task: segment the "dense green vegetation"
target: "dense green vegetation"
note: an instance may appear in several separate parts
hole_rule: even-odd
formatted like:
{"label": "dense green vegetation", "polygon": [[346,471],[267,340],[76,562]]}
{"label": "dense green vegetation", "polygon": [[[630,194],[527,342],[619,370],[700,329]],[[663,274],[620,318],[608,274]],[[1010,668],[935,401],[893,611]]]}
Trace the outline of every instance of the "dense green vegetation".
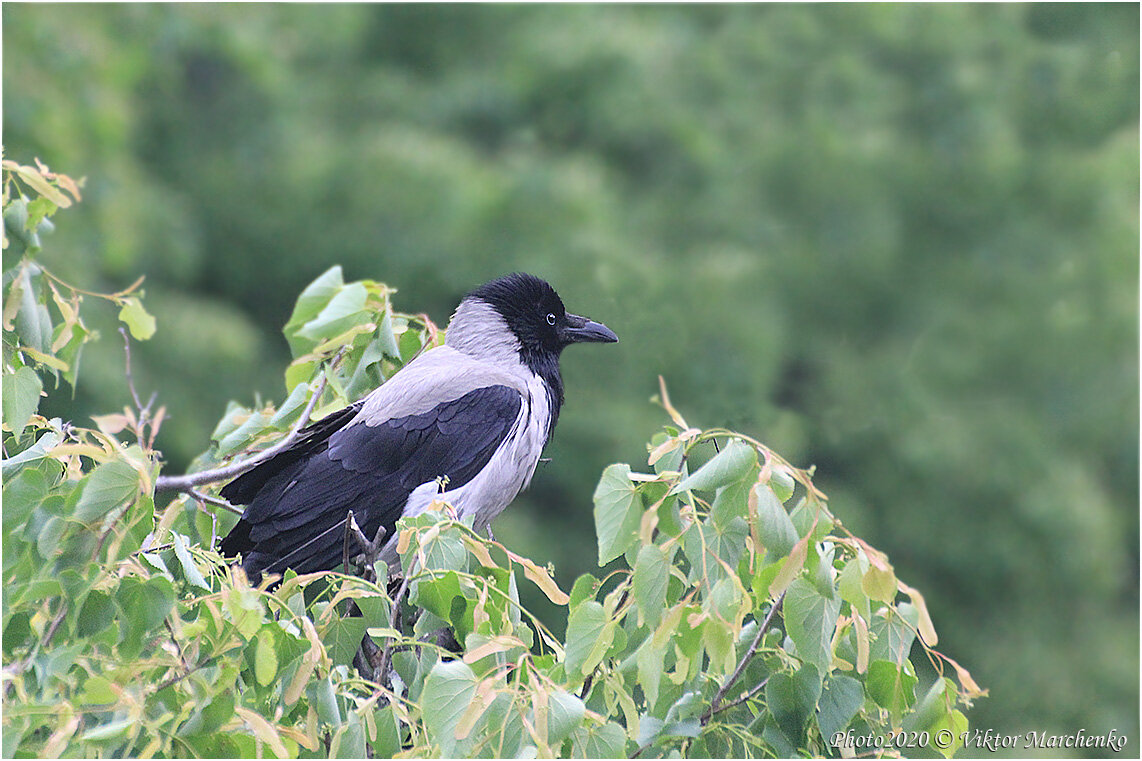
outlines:
{"label": "dense green vegetation", "polygon": [[[163,474],[154,443],[167,411],[139,398],[128,361],[123,377],[134,403],[121,414],[94,416],[95,430],[39,415],[44,382],[76,386],[79,351],[94,337],[84,326],[93,300],[116,304],[124,341],[150,340],[157,325],[134,290],[101,295],[68,286],[36,260],[55,213],[81,199],[78,184],[65,175],[4,161],[5,249],[20,262],[5,274],[4,346],[3,747],[4,757],[433,757],[756,757],[911,752],[949,757],[971,742],[965,710],[985,694],[961,665],[935,649],[939,639],[921,593],[898,579],[887,556],[842,526],[811,477],[750,436],[691,427],[670,402],[664,384],[658,401],[671,421],[648,445],[647,473],[619,463],[606,467],[592,496],[598,565],[612,567],[602,578],[583,573],[565,593],[548,569],[475,531],[443,502],[396,525],[401,581],[375,555],[381,545],[344,533],[340,572],[286,573],[252,588],[244,573],[212,549],[240,512],[211,494],[268,442],[299,436],[306,422],[342,408],[444,335],[427,319],[393,310],[391,288],[375,281],[344,282],[340,266],[326,271],[300,294],[284,331],[294,358],[284,374],[289,394],[280,406],[228,407],[189,476]],[[549,599],[567,628],[561,638],[521,603],[520,583]],[[926,661],[939,672],[929,685],[916,671]],[[155,494],[173,490],[180,496],[157,508]]]}
{"label": "dense green vegetation", "polygon": [[[1088,4],[1036,6],[428,7],[4,6],[4,137],[7,156],[90,177],[82,203],[60,219],[43,261],[68,283],[115,293],[140,275],[160,332],[134,353],[135,383],[145,395],[156,389],[169,414],[156,444],[176,471],[203,449],[228,401],[283,400],[288,349],[279,332],[301,287],[336,263],[350,279],[373,278],[401,287],[394,304],[442,322],[465,289],[506,270],[527,269],[550,279],[574,308],[605,320],[623,340],[607,357],[570,351],[564,360],[569,402],[534,488],[496,526],[502,542],[571,579],[596,568],[589,496],[604,464],[639,461],[662,411],[647,402],[662,374],[693,425],[731,427],[762,439],[799,465],[815,464],[832,510],[853,531],[889,552],[900,575],[925,592],[945,652],[964,654],[992,696],[969,712],[973,725],[1009,732],[1124,732],[1138,749],[1138,6]],[[89,322],[105,339],[85,350],[78,391],[46,399],[44,412],[79,420],[129,403],[113,312]]]}

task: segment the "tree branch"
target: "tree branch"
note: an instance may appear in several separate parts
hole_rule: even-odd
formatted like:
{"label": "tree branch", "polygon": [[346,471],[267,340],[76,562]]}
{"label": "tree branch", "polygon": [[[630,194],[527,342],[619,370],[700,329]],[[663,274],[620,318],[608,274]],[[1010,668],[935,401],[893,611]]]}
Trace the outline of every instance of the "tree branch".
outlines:
{"label": "tree branch", "polygon": [[762,622],[754,639],[732,674],[718,691],[711,702],[710,707],[702,714],[700,722],[704,726],[712,716],[725,708],[738,704],[759,691],[758,687],[753,688],[747,696],[724,707],[720,705],[725,696],[744,671],[750,661],[756,653],[764,636],[777,612],[782,606],[785,595],[783,591]]}
{"label": "tree branch", "polygon": [[753,698],[765,687],[768,682],[770,677],[768,676],[748,691],[737,698],[720,706],[710,714],[710,716],[732,708]]}
{"label": "tree branch", "polygon": [[244,460],[214,469],[181,476],[160,476],[156,482],[156,492],[165,491],[174,491],[187,492],[196,486],[233,478],[270,459],[293,444],[310,420],[311,415],[327,385],[329,372],[341,361],[347,347],[342,347],[316,384],[312,394],[300,418],[288,435],[276,444]]}
{"label": "tree branch", "polygon": [[188,488],[184,491],[197,501],[204,503],[211,504],[220,507],[234,514],[241,516],[244,511],[240,508],[233,505],[223,499],[205,494],[193,488]]}
{"label": "tree branch", "polygon": [[[397,595],[394,599],[392,610],[392,618],[393,628],[400,633],[400,607],[408,590],[410,577],[414,567],[410,565],[409,572],[405,573]],[[380,663],[377,668],[378,680],[386,679],[391,656],[392,641],[390,640],[383,649]]]}

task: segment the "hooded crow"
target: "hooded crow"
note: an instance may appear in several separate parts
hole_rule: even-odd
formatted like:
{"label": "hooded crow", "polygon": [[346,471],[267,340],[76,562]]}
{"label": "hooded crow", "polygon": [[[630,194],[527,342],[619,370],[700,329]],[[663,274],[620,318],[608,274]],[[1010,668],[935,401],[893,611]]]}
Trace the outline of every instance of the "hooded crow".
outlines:
{"label": "hooded crow", "polygon": [[558,294],[546,281],[528,274],[514,273],[484,284],[465,296],[449,321],[445,344],[423,353],[364,398],[307,426],[293,445],[224,486],[220,495],[232,503],[248,505],[241,519],[220,544],[225,556],[241,555],[243,568],[255,584],[264,572],[280,573],[289,567],[300,573],[331,569],[341,564],[347,516],[351,510],[364,535],[372,538],[382,526],[388,539],[378,555],[392,567],[397,559],[395,525],[400,517],[422,513],[436,498],[451,504],[460,517],[472,517],[474,529],[482,532],[529,482],[554,428],[564,397],[559,361],[562,349],[575,342],[617,342],[617,336],[605,325],[567,312]]}

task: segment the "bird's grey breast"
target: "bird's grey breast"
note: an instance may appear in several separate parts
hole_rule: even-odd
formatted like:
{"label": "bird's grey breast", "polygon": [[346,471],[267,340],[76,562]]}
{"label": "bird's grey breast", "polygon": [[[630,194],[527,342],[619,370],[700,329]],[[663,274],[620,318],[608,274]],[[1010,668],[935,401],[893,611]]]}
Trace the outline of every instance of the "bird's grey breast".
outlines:
{"label": "bird's grey breast", "polygon": [[[487,464],[475,477],[461,486],[441,492],[436,481],[423,483],[411,493],[401,513],[406,516],[418,515],[437,501],[448,503],[461,517],[470,519],[475,530],[484,533],[494,519],[530,482],[547,439],[547,421],[550,415],[549,400],[541,378],[527,380],[519,413],[507,435]],[[390,543],[383,556],[389,562],[395,561],[395,544]]]}

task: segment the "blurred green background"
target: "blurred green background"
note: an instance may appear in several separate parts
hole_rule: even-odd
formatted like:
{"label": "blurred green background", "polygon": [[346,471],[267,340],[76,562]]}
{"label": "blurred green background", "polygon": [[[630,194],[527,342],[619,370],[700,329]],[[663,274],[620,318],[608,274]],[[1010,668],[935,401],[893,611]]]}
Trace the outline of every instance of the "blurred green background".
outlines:
{"label": "blurred green background", "polygon": [[[170,411],[159,442],[175,473],[204,448],[227,400],[281,399],[288,351],[280,332],[299,289],[331,265],[399,287],[396,306],[444,322],[463,292],[491,277],[521,268],[551,280],[571,309],[607,322],[623,339],[616,347],[571,348],[563,359],[569,402],[532,490],[497,522],[497,537],[536,560],[553,562],[564,588],[595,564],[590,498],[601,468],[615,460],[645,467],[645,442],[666,418],[649,400],[663,374],[678,408],[697,426],[730,425],[760,438],[800,465],[816,464],[834,512],[853,530],[890,554],[902,579],[925,592],[945,652],[962,662],[992,694],[971,713],[972,726],[1015,732],[1128,734],[1124,757],[1139,754],[1139,490],[1138,409],[1139,5],[485,6],[3,5],[3,122],[6,157],[87,178],[84,203],[60,214],[43,257],[57,274],[84,288],[115,290],[146,274],[146,304],[160,322],[156,338],[135,350],[135,382]],[[52,401],[48,410],[83,419],[127,404],[121,345],[107,309],[102,341],[85,352],[77,394]]]}

